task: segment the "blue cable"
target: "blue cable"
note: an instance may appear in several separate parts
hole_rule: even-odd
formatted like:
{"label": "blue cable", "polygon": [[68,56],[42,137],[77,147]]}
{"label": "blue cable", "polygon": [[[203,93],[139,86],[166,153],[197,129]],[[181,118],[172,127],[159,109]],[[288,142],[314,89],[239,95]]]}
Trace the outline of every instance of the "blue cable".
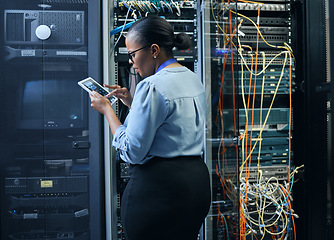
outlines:
{"label": "blue cable", "polygon": [[288,204],[290,210],[289,213],[289,218],[287,226],[287,232],[286,236],[289,236],[290,226],[292,219],[292,214],[291,203],[290,205]]}
{"label": "blue cable", "polygon": [[[131,26],[135,21],[131,21],[133,22],[130,22],[124,25],[118,27],[110,31],[110,37],[117,33],[121,32],[122,30],[123,29],[123,30],[130,28]],[[124,27],[124,29],[122,28]]]}
{"label": "blue cable", "polygon": [[[274,206],[279,206],[285,203],[288,197],[290,196],[292,189],[294,181],[295,172],[294,171],[294,167],[293,169],[293,174],[291,184],[289,191],[287,195],[282,203],[278,205],[274,204]],[[280,187],[282,188],[281,185]]]}

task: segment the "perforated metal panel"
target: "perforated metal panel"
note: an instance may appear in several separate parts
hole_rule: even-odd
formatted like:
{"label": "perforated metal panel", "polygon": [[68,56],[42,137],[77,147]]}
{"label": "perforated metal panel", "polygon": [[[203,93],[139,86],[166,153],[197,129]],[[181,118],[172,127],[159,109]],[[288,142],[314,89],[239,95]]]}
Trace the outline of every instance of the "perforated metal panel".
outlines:
{"label": "perforated metal panel", "polygon": [[39,12],[39,23],[46,25],[50,27],[52,33],[50,38],[46,41],[47,43],[68,44],[84,44],[84,34],[83,36],[84,28],[84,21],[83,23],[84,16],[84,12],[57,11],[58,12]]}
{"label": "perforated metal panel", "polygon": [[[84,16],[84,11],[45,11],[23,10],[5,10],[5,41],[9,44],[32,44],[61,45],[72,45],[81,46],[85,44],[84,31],[85,31]],[[39,39],[36,34],[36,29],[42,25],[47,26],[51,32],[50,37],[44,40]]]}

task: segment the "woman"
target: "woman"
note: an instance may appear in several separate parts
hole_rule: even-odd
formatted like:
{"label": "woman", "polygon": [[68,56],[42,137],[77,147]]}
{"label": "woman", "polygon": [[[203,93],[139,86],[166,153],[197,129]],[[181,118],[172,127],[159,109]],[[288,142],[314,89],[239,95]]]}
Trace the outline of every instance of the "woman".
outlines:
{"label": "woman", "polygon": [[121,99],[124,104],[129,107],[130,111],[123,125],[118,120],[107,99],[96,93],[91,94],[91,106],[96,110],[104,114],[109,124],[114,137],[113,145],[119,152],[122,159],[130,164],[131,172],[131,177],[123,194],[121,206],[121,218],[127,240],[193,240],[197,239],[200,228],[208,212],[210,204],[210,187],[208,170],[201,157],[204,141],[205,93],[204,88],[197,76],[192,72],[178,63],[173,57],[172,49],[175,47],[179,49],[186,49],[190,47],[190,39],[184,32],[174,36],[173,30],[170,24],[162,18],[157,16],[149,16],[134,23],[129,30],[126,39],[126,45],[129,55],[129,61],[138,74],[144,79],[137,85],[133,100],[127,89],[116,86],[106,86],[115,90],[111,94]]}

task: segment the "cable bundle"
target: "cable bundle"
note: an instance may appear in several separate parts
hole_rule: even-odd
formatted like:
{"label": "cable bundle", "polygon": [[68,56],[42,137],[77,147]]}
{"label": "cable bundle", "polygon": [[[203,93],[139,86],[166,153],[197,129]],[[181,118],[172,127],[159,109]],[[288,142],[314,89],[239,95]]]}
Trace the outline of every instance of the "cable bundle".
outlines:
{"label": "cable bundle", "polygon": [[125,1],[119,2],[119,7],[124,7],[131,10],[131,16],[136,19],[139,17],[145,16],[150,13],[158,13],[156,14],[163,13],[174,13],[178,16],[181,16],[181,10],[179,2],[175,2],[172,0],[168,1],[134,1],[128,0],[130,1]]}
{"label": "cable bundle", "polygon": [[[268,43],[260,30],[260,11],[263,7],[263,3],[248,1],[215,2],[212,0],[210,4],[211,14],[215,23],[216,48],[222,49],[221,54],[222,70],[219,95],[217,116],[216,121],[221,131],[221,143],[218,149],[218,162],[216,166],[216,173],[220,180],[222,189],[221,195],[230,199],[235,203],[234,212],[239,205],[239,221],[230,225],[226,219],[232,212],[224,214],[224,210],[218,205],[218,217],[221,221],[221,225],[224,226],[226,239],[233,235],[229,226],[238,226],[240,239],[264,239],[267,235],[274,239],[288,239],[293,229],[294,236],[296,240],[296,233],[294,225],[294,218],[297,217],[292,208],[292,199],[291,195],[295,170],[291,172],[292,165],[291,134],[292,116],[292,89],[293,53],[291,47],[285,42],[281,47]],[[285,134],[288,139],[286,162],[287,167],[286,181],[272,177],[265,179],[261,167],[261,146],[263,138],[272,133],[267,125],[270,116],[283,81],[287,82],[287,92],[289,115],[287,124],[288,128]],[[252,24],[256,37],[255,47],[242,43],[243,36],[242,25],[244,20]],[[257,17],[256,23],[249,17],[236,11],[239,2],[251,4],[253,13],[257,6]],[[232,116],[223,116],[228,112],[224,103],[224,96],[229,92],[233,108],[233,129],[227,129],[227,119],[231,120]],[[239,147],[225,146],[224,141],[227,131],[233,131],[234,136],[238,136]],[[282,71],[267,85],[268,80],[269,68],[274,65]],[[239,121],[238,111],[243,111],[246,118],[244,128],[240,129],[238,125]],[[231,164],[231,159],[226,159],[227,151],[235,151],[236,165]],[[237,107],[237,89],[240,82],[242,108]],[[256,169],[257,176],[256,181],[249,179],[251,170]],[[259,41],[272,51],[260,51]],[[269,94],[265,94],[265,90],[268,85],[273,88]],[[266,97],[266,102],[269,106],[264,107],[264,97]],[[254,123],[254,118],[260,119],[258,123]],[[283,76],[288,76],[287,81]],[[227,86],[232,86],[227,91]],[[240,81],[236,81],[237,75]],[[261,115],[255,116],[255,112]],[[258,155],[254,156],[255,151]],[[252,161],[254,157],[256,162]]]}

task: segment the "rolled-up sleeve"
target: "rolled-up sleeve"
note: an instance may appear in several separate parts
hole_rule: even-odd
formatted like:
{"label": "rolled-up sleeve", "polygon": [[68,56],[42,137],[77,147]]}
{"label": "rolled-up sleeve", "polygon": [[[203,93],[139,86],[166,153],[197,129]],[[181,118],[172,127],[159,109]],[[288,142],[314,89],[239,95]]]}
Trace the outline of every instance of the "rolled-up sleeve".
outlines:
{"label": "rolled-up sleeve", "polygon": [[129,113],[124,124],[117,128],[116,132],[115,132],[112,145],[120,153],[120,157],[125,161],[134,164],[142,164],[150,158],[147,156],[155,137],[157,130],[164,121],[168,113],[168,102],[164,96],[159,92],[151,82],[150,82],[144,80],[137,85],[130,113]]}
{"label": "rolled-up sleeve", "polygon": [[116,129],[116,130],[113,141],[113,147],[117,149],[118,150],[123,149],[121,150],[126,151],[127,149],[127,147],[125,143],[129,141],[122,141],[122,139],[126,140],[125,132],[126,128],[123,124]]}

